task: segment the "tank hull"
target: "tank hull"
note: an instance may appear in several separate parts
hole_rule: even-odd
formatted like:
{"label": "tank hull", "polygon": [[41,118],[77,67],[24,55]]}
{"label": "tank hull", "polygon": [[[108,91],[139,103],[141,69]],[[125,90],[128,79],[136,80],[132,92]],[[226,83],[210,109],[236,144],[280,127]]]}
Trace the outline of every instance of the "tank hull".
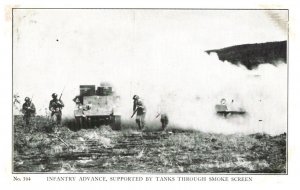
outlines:
{"label": "tank hull", "polygon": [[110,125],[113,130],[121,130],[121,117],[118,112],[119,108],[119,96],[114,95],[112,88],[107,86],[103,87],[98,87],[96,92],[95,90],[95,86],[91,85],[80,85],[80,96],[76,96],[81,100],[76,102],[78,102],[77,109],[74,110],[74,114],[77,128],[90,128],[103,125]]}
{"label": "tank hull", "polygon": [[227,105],[221,104],[217,104],[215,107],[215,108],[217,115],[222,117],[226,118],[234,116],[243,116],[247,113],[246,112],[245,110],[241,108],[233,109],[229,107],[228,109]]}

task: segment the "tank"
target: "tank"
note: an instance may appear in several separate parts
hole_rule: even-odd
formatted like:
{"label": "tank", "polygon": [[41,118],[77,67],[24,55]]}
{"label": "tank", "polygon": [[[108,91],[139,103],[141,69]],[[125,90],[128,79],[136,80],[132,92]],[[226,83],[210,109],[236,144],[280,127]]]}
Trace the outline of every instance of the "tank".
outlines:
{"label": "tank", "polygon": [[224,98],[222,99],[221,99],[220,103],[215,105],[215,108],[217,115],[221,116],[225,118],[228,118],[234,116],[243,116],[247,113],[246,112],[243,108],[235,106],[234,100],[231,100],[230,104],[227,104],[227,102],[225,98]]}
{"label": "tank", "polygon": [[76,103],[76,108],[74,111],[75,120],[77,128],[89,128],[102,125],[110,125],[113,130],[121,130],[121,116],[119,112],[119,108],[120,96],[116,95],[113,90],[112,86],[107,83],[101,83],[97,89],[95,85],[79,85],[80,92],[81,93],[72,100]]}

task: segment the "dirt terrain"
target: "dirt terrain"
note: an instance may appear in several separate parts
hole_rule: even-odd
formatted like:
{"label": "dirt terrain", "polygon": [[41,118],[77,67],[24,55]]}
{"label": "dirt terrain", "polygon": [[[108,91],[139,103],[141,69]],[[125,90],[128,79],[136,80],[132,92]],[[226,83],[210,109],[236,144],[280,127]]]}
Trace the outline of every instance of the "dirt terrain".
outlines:
{"label": "dirt terrain", "polygon": [[72,129],[72,121],[65,121],[64,125],[58,129],[58,133],[54,133],[54,125],[46,118],[38,116],[29,127],[25,127],[21,117],[15,116],[14,121],[14,135],[13,168],[14,172],[89,173],[286,173],[286,134],[282,134],[277,136],[270,136],[266,134],[257,134],[247,135],[239,134],[229,135],[205,133],[199,131],[185,130],[181,130],[171,127],[165,131],[161,131],[147,128],[144,132],[137,131],[134,124],[124,124],[122,131],[114,131],[108,126],[102,126],[97,128],[76,130]]}

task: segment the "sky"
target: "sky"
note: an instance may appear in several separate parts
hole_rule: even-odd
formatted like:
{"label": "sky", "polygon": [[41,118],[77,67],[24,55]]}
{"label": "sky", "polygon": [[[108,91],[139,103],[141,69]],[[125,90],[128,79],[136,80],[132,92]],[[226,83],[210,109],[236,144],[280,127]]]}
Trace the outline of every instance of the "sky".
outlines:
{"label": "sky", "polygon": [[[274,11],[252,10],[161,10],[79,9],[58,10],[54,9],[14,9],[13,20],[13,90],[23,99],[27,96],[31,97],[36,105],[38,114],[44,114],[47,108],[53,92],[60,94],[64,88],[63,99],[66,105],[63,115],[71,117],[75,106],[72,100],[79,92],[79,85],[86,84],[98,85],[104,81],[111,82],[123,100],[122,112],[125,118],[129,117],[132,106],[132,96],[137,93],[144,98],[149,109],[148,120],[164,102],[166,108],[176,120],[172,120],[177,124],[193,128],[199,121],[194,121],[196,116],[208,115],[206,120],[202,120],[203,126],[213,120],[211,109],[216,101],[226,95],[230,98],[234,97],[247,105],[254,105],[254,102],[245,99],[251,91],[255,100],[259,99],[263,96],[278,102],[278,112],[271,115],[280,119],[278,131],[281,132],[285,130],[286,94],[286,66],[263,66],[253,71],[249,71],[241,66],[237,67],[227,63],[220,62],[215,55],[208,56],[203,51],[236,45],[250,43],[256,43],[287,40],[287,10],[281,10]],[[196,103],[189,97],[197,97],[201,100],[194,116],[189,114]],[[263,112],[268,112],[274,107],[274,103],[269,102],[264,105]],[[255,79],[248,77],[258,73],[263,75],[262,79]],[[235,131],[241,123],[237,121],[229,131]],[[276,83],[272,80],[280,78],[280,82]],[[214,127],[209,127],[217,130],[225,132]],[[271,121],[272,117],[265,115]],[[278,93],[278,86],[282,87]],[[253,111],[257,115],[264,115]],[[252,107],[248,110],[257,110]],[[200,130],[208,130],[206,127]],[[274,93],[279,95],[274,97]]]}

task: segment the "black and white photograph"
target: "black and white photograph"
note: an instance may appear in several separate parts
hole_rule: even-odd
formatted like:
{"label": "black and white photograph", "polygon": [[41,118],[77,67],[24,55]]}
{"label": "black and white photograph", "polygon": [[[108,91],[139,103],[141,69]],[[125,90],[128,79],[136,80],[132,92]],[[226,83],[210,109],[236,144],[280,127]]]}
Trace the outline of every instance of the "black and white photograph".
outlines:
{"label": "black and white photograph", "polygon": [[65,174],[225,174],[287,174],[288,156],[288,125],[289,9],[224,9],[202,8],[33,8],[16,8],[12,9],[12,152],[11,168],[14,174],[56,173]]}

